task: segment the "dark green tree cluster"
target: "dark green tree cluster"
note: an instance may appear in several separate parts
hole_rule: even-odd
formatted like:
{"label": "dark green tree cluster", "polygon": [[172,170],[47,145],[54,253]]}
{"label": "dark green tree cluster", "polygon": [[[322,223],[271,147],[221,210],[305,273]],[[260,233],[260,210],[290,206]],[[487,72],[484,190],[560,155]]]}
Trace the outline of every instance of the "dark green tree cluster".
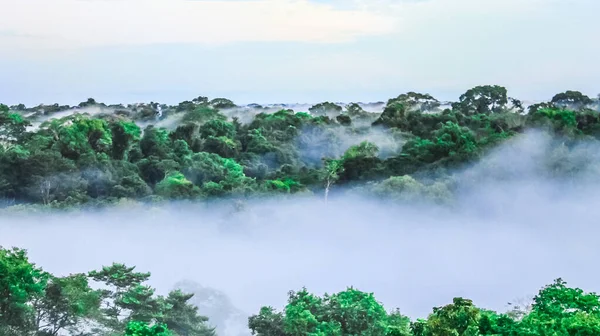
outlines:
{"label": "dark green tree cluster", "polygon": [[440,307],[433,308],[433,312],[425,319],[419,319],[412,321],[397,310],[389,312],[370,294],[351,288],[333,295],[316,296],[303,289],[298,292],[289,292],[288,304],[281,313],[270,307],[263,307],[258,314],[249,317],[249,326],[253,335],[260,336],[397,336],[587,336],[600,335],[600,296],[594,293],[585,293],[581,289],[568,287],[562,279],[557,279],[551,284],[541,289],[531,304],[525,307],[516,306],[506,313],[499,313],[477,307],[471,300],[464,298],[454,298],[451,304]]}
{"label": "dark green tree cluster", "polygon": [[165,297],[154,294],[155,290],[145,284],[151,274],[136,272],[134,267],[128,267],[122,264],[114,264],[86,274],[73,274],[68,276],[58,277],[44,271],[29,260],[26,251],[17,248],[7,249],[0,247],[0,336],[27,336],[83,335],[173,336],[215,336],[214,329],[207,325],[208,318],[199,315],[196,307],[189,303],[193,295],[174,290]]}
{"label": "dark green tree cluster", "polygon": [[[550,101],[529,106],[527,112],[519,100],[509,97],[504,87],[487,85],[470,89],[447,108],[430,94],[407,92],[389,100],[381,113],[365,111],[359,104],[350,104],[344,107],[328,102],[315,105],[306,112],[287,110],[272,112],[258,105],[241,110],[232,101],[222,98],[210,99],[201,96],[174,106],[155,103],[128,105],[105,105],[90,98],[77,106],[41,105],[34,107],[0,105],[0,198],[7,204],[35,203],[55,207],[108,204],[124,199],[151,201],[163,199],[201,199],[217,197],[280,194],[310,192],[328,195],[334,186],[356,187],[366,183],[385,184],[387,189],[403,184],[391,183],[405,177],[414,178],[426,188],[430,188],[438,175],[477,160],[492,147],[513,136],[533,128],[546,130],[572,144],[583,139],[600,139],[599,102],[576,91],[568,91],[555,95]],[[231,112],[252,114],[251,122],[241,123]],[[377,136],[392,140],[398,148],[383,147]]]}

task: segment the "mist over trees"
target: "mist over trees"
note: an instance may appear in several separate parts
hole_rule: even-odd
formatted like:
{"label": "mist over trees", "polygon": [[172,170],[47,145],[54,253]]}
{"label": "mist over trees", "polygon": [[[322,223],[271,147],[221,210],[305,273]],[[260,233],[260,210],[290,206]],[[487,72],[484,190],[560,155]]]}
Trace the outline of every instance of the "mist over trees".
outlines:
{"label": "mist over trees", "polygon": [[[567,185],[577,179],[598,179],[599,162],[588,149],[600,144],[600,100],[575,91],[560,92],[547,101],[529,105],[511,96],[503,86],[487,85],[469,89],[454,102],[442,102],[427,93],[406,92],[381,104],[323,102],[296,112],[288,106],[237,106],[231,99],[199,97],[172,106],[155,102],[108,105],[90,98],[75,106],[58,105],[18,106],[0,105],[0,205],[4,214],[62,209],[89,209],[114,205],[153,204],[170,201],[209,201],[234,199],[235,211],[242,209],[246,199],[312,195],[326,202],[348,192],[395,204],[417,202],[451,205],[459,192],[479,185],[491,167],[504,166],[496,178],[504,179],[519,172],[521,161],[537,160],[536,170],[529,173]],[[217,333],[210,320],[199,313],[194,294],[178,289],[161,296],[148,283],[151,275],[128,265],[117,263],[84,273],[56,277],[30,261],[25,249],[0,247],[0,336],[47,335],[213,336]],[[435,307],[427,318],[414,320],[402,314],[401,310],[385,308],[374,295],[352,287],[334,294],[315,295],[305,288],[289,292],[287,305],[280,309],[265,306],[248,319],[248,327],[255,336],[378,336],[539,336],[577,336],[600,335],[600,298],[557,279],[537,293],[532,302],[503,313],[479,308],[472,300],[458,296],[446,305]],[[502,165],[489,154],[532,130],[545,135],[532,138],[544,143],[543,152]],[[465,173],[465,167],[478,167]]]}
{"label": "mist over trees", "polygon": [[341,104],[326,102],[312,106],[305,112],[292,110],[283,106],[237,105],[225,98],[211,99],[201,96],[174,106],[156,103],[106,105],[91,98],[75,106],[41,105],[33,107],[0,105],[0,195],[4,206],[35,206],[52,209],[79,206],[104,206],[127,199],[148,202],[164,200],[195,200],[235,197],[286,195],[299,193],[320,195],[324,198],[350,188],[361,188],[361,192],[376,195],[405,193],[409,199],[411,190],[439,189],[433,202],[450,202],[454,185],[446,182],[455,170],[477,161],[483,154],[512,137],[531,129],[542,129],[572,145],[584,140],[599,138],[599,101],[576,91],[559,92],[549,101],[526,106],[520,100],[510,97],[504,86],[486,85],[469,89],[455,102],[440,102],[429,94],[409,92],[388,100],[382,111],[372,111],[373,104]]}

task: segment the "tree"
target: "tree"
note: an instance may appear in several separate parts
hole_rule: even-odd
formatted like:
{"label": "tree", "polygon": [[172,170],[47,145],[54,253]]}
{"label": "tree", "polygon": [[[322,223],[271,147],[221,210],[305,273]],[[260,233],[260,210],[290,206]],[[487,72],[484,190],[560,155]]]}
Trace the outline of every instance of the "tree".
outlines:
{"label": "tree", "polygon": [[585,95],[578,91],[573,91],[569,90],[564,92],[556,94],[551,100],[551,103],[555,104],[561,107],[578,110],[587,106],[593,103],[593,100],[589,97]]}
{"label": "tree", "polygon": [[406,123],[406,119],[409,113],[409,105],[408,105],[401,101],[391,100],[389,104],[385,107],[381,115],[373,122],[372,126],[377,126],[396,127],[401,129],[405,128],[404,125]]}
{"label": "tree", "polygon": [[504,87],[496,85],[486,85],[484,86],[478,86],[470,89],[462,95],[460,97],[458,102],[452,104],[452,109],[460,112],[466,115],[481,114],[498,113],[504,110],[508,102],[507,91]]}
{"label": "tree", "polygon": [[380,303],[376,301],[372,293],[365,293],[353,288],[331,295],[326,294],[322,297],[311,294],[304,288],[297,292],[292,291],[288,293],[288,302],[283,313],[278,313],[271,307],[261,307],[260,314],[249,317],[249,326],[254,336],[297,336],[301,335],[330,336],[336,335],[341,336],[351,335],[362,336],[409,336],[409,319],[396,311],[388,314]]}
{"label": "tree", "polygon": [[387,107],[399,103],[405,105],[412,111],[417,111],[421,112],[432,111],[440,106],[440,102],[429,94],[425,94],[413,92],[409,92],[400,95],[387,101]]}
{"label": "tree", "polygon": [[323,172],[325,185],[325,202],[327,202],[331,186],[339,180],[340,176],[344,169],[343,166],[343,161],[341,160],[325,159],[325,167]]}
{"label": "tree", "polygon": [[584,336],[585,335],[594,335],[600,328],[600,297],[594,293],[585,293],[581,289],[568,287],[566,282],[559,278],[549,285],[542,288],[534,298],[531,312],[523,318],[521,328],[532,330],[541,335],[559,335],[563,334]]}
{"label": "tree", "polygon": [[122,121],[111,124],[112,142],[112,157],[117,160],[121,160],[125,159],[125,155],[130,149],[132,145],[136,142],[140,140],[141,132],[140,128],[134,123],[130,122],[124,122]]}
{"label": "tree", "polygon": [[10,113],[8,108],[6,105],[0,104],[0,141],[18,142],[24,135],[27,127],[31,125],[29,121],[25,120],[20,114],[14,113]]}
{"label": "tree", "polygon": [[81,322],[87,320],[91,320],[96,317],[99,311],[100,304],[101,292],[90,288],[86,274],[77,274],[60,278],[52,276],[42,296],[34,300],[36,330],[47,335],[59,335],[62,331],[67,330],[72,334],[76,334],[80,332],[82,327]]}
{"label": "tree", "polygon": [[150,326],[146,323],[137,321],[132,321],[127,324],[124,335],[127,336],[170,336],[172,335],[168,328],[164,325],[158,324]]}
{"label": "tree", "polygon": [[182,336],[215,336],[215,329],[207,326],[208,318],[198,314],[198,308],[189,302],[195,294],[188,294],[184,293],[180,290],[176,290],[170,292],[166,298],[161,298],[160,303],[163,307],[164,313],[156,320],[170,329],[174,334]]}
{"label": "tree", "polygon": [[198,195],[200,191],[193,183],[186,179],[182,173],[178,172],[172,172],[166,176],[163,180],[156,185],[156,191],[157,195],[162,196],[168,199],[179,199],[192,198]]}
{"label": "tree", "polygon": [[157,128],[150,124],[145,130],[140,142],[140,147],[142,154],[146,157],[154,156],[159,158],[164,159],[168,158],[171,151],[171,143],[168,131],[163,128]]}
{"label": "tree", "polygon": [[199,105],[193,109],[188,111],[183,117],[181,122],[188,123],[192,123],[202,124],[209,121],[214,120],[226,120],[225,116],[219,113],[218,109],[213,106]]}
{"label": "tree", "polygon": [[334,114],[338,114],[342,112],[342,107],[334,103],[330,102],[324,102],[315,105],[309,108],[309,112],[314,116],[322,116],[327,115],[332,113]]}
{"label": "tree", "polygon": [[18,248],[8,249],[0,247],[0,334],[14,335],[26,335],[29,331],[34,330],[35,326],[32,319],[35,313],[34,308],[31,303],[34,298],[39,297],[43,294],[47,284],[49,275],[29,261],[26,251]]}
{"label": "tree", "polygon": [[276,312],[274,308],[270,307],[262,307],[258,315],[254,315],[248,318],[248,325],[253,335],[260,336],[285,336],[290,335],[285,332],[285,325],[284,316],[281,312]]}
{"label": "tree", "polygon": [[208,103],[208,104],[214,108],[219,109],[226,109],[235,108],[236,106],[234,102],[228,99],[224,98],[216,98],[212,100]]}
{"label": "tree", "polygon": [[98,321],[111,330],[123,331],[128,322],[132,321],[132,316],[143,317],[142,322],[148,322],[151,320],[153,311],[155,311],[156,303],[152,298],[153,291],[148,287],[143,286],[142,283],[146,282],[150,277],[150,273],[145,273],[135,272],[135,267],[128,267],[123,264],[114,263],[110,266],[105,266],[101,270],[89,272],[88,276],[93,280],[102,284],[109,288],[102,291],[101,302],[101,309],[102,315]]}
{"label": "tree", "polygon": [[325,298],[328,314],[328,319],[333,320],[339,323],[342,335],[379,336],[385,336],[388,330],[388,318],[387,313],[382,305],[376,301],[372,293],[366,293],[352,288],[346,290]]}
{"label": "tree", "polygon": [[353,117],[359,116],[365,113],[367,113],[359,104],[355,103],[351,103],[346,106],[346,112],[348,116]]}
{"label": "tree", "polygon": [[245,175],[242,166],[233,159],[224,158],[216,154],[212,153],[201,152],[192,155],[191,159],[187,166],[183,169],[184,176],[197,186],[201,186],[208,182],[218,183],[227,190],[231,190],[244,184],[251,181]]}
{"label": "tree", "polygon": [[479,309],[473,305],[472,301],[464,298],[454,298],[453,303],[442,307],[433,308],[433,314],[429,316],[425,326],[424,336],[479,336],[479,320],[481,315]]}

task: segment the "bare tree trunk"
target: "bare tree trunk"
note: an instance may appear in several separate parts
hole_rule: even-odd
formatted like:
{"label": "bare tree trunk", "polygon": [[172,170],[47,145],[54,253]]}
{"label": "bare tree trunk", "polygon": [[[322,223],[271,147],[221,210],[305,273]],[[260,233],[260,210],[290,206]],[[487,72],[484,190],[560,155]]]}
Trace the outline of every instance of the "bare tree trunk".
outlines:
{"label": "bare tree trunk", "polygon": [[49,203],[51,184],[51,182],[46,179],[45,179],[40,182],[40,191],[41,195],[44,205],[46,205]]}
{"label": "bare tree trunk", "polygon": [[331,180],[328,178],[325,191],[325,201],[326,205],[328,201],[328,196],[331,184]]}

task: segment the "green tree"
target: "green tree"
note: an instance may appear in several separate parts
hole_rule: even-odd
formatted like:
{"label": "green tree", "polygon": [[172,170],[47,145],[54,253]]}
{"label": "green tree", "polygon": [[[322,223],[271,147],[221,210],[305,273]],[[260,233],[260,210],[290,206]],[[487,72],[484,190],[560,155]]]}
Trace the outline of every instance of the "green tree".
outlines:
{"label": "green tree", "polygon": [[248,325],[253,335],[260,336],[286,336],[290,335],[285,332],[285,325],[284,316],[281,312],[276,312],[274,308],[270,307],[262,307],[258,315],[249,316]]}
{"label": "green tree", "polygon": [[426,323],[424,336],[479,336],[479,320],[481,316],[480,310],[474,306],[471,300],[460,298],[454,298],[453,303],[442,307],[433,308],[433,314],[430,315]]}
{"label": "green tree", "polygon": [[88,276],[93,280],[107,287],[102,293],[101,315],[98,321],[110,330],[123,331],[127,323],[132,321],[131,316],[144,316],[142,322],[149,322],[152,316],[152,311],[156,306],[155,300],[152,299],[153,291],[148,287],[141,285],[149,279],[151,273],[145,273],[135,272],[135,267],[128,267],[123,264],[114,263],[110,266],[106,266],[99,270],[89,272]]}
{"label": "green tree", "polygon": [[342,173],[344,169],[342,160],[325,159],[325,166],[323,172],[323,178],[325,185],[325,201],[327,203],[330,190],[333,184],[334,184],[338,181],[340,177],[340,173]]}
{"label": "green tree", "polygon": [[165,325],[157,324],[151,326],[146,323],[137,321],[132,321],[127,324],[124,335],[127,336],[170,336],[172,335],[168,328]]}
{"label": "green tree", "polygon": [[48,279],[49,275],[29,261],[26,251],[18,248],[8,249],[0,247],[0,334],[11,335],[25,335],[35,328],[32,317],[36,314],[31,302],[35,298],[43,295]]}
{"label": "green tree", "polygon": [[564,92],[554,95],[552,99],[551,98],[551,103],[555,104],[558,106],[566,108],[579,110],[593,103],[593,100],[589,97],[585,95],[578,91],[573,91],[569,90]]}
{"label": "green tree", "polygon": [[170,292],[166,298],[160,298],[160,302],[163,312],[157,319],[158,322],[168,327],[175,335],[184,336],[216,336],[215,329],[207,326],[208,318],[198,314],[198,308],[189,302],[195,294],[186,294],[179,290],[175,290]]}
{"label": "green tree", "polygon": [[330,102],[324,102],[315,105],[309,108],[309,112],[314,116],[322,116],[327,115],[331,113],[338,114],[342,112],[342,107],[334,103]]}
{"label": "green tree", "polygon": [[81,332],[84,326],[82,322],[90,321],[98,316],[101,298],[101,292],[90,288],[86,274],[76,274],[65,277],[51,277],[43,294],[38,298],[34,299],[35,319],[37,332],[41,332],[45,335],[59,335],[62,331],[67,331],[73,334],[77,334]]}
{"label": "green tree", "polygon": [[23,118],[20,114],[14,113],[10,113],[8,108],[6,105],[0,104],[0,141],[19,142],[25,134],[26,128],[31,125],[30,122]]}
{"label": "green tree", "polygon": [[168,199],[179,199],[192,198],[200,194],[200,190],[193,183],[186,179],[182,173],[178,172],[172,172],[166,176],[163,180],[156,185],[156,191],[157,195],[162,196]]}
{"label": "green tree", "polygon": [[130,122],[124,122],[122,121],[111,124],[112,142],[112,157],[117,160],[122,160],[126,158],[125,155],[130,149],[132,145],[136,142],[140,140],[141,132],[140,128],[134,123]]}
{"label": "green tree", "polygon": [[236,106],[234,102],[228,99],[224,98],[216,98],[211,100],[208,104],[213,107],[217,109],[224,109],[235,108]]}
{"label": "green tree", "polygon": [[478,86],[470,89],[462,95],[460,97],[458,102],[452,104],[452,109],[460,112],[466,115],[481,114],[498,113],[506,109],[508,102],[507,91],[504,87],[496,85],[485,85],[483,86]]}

